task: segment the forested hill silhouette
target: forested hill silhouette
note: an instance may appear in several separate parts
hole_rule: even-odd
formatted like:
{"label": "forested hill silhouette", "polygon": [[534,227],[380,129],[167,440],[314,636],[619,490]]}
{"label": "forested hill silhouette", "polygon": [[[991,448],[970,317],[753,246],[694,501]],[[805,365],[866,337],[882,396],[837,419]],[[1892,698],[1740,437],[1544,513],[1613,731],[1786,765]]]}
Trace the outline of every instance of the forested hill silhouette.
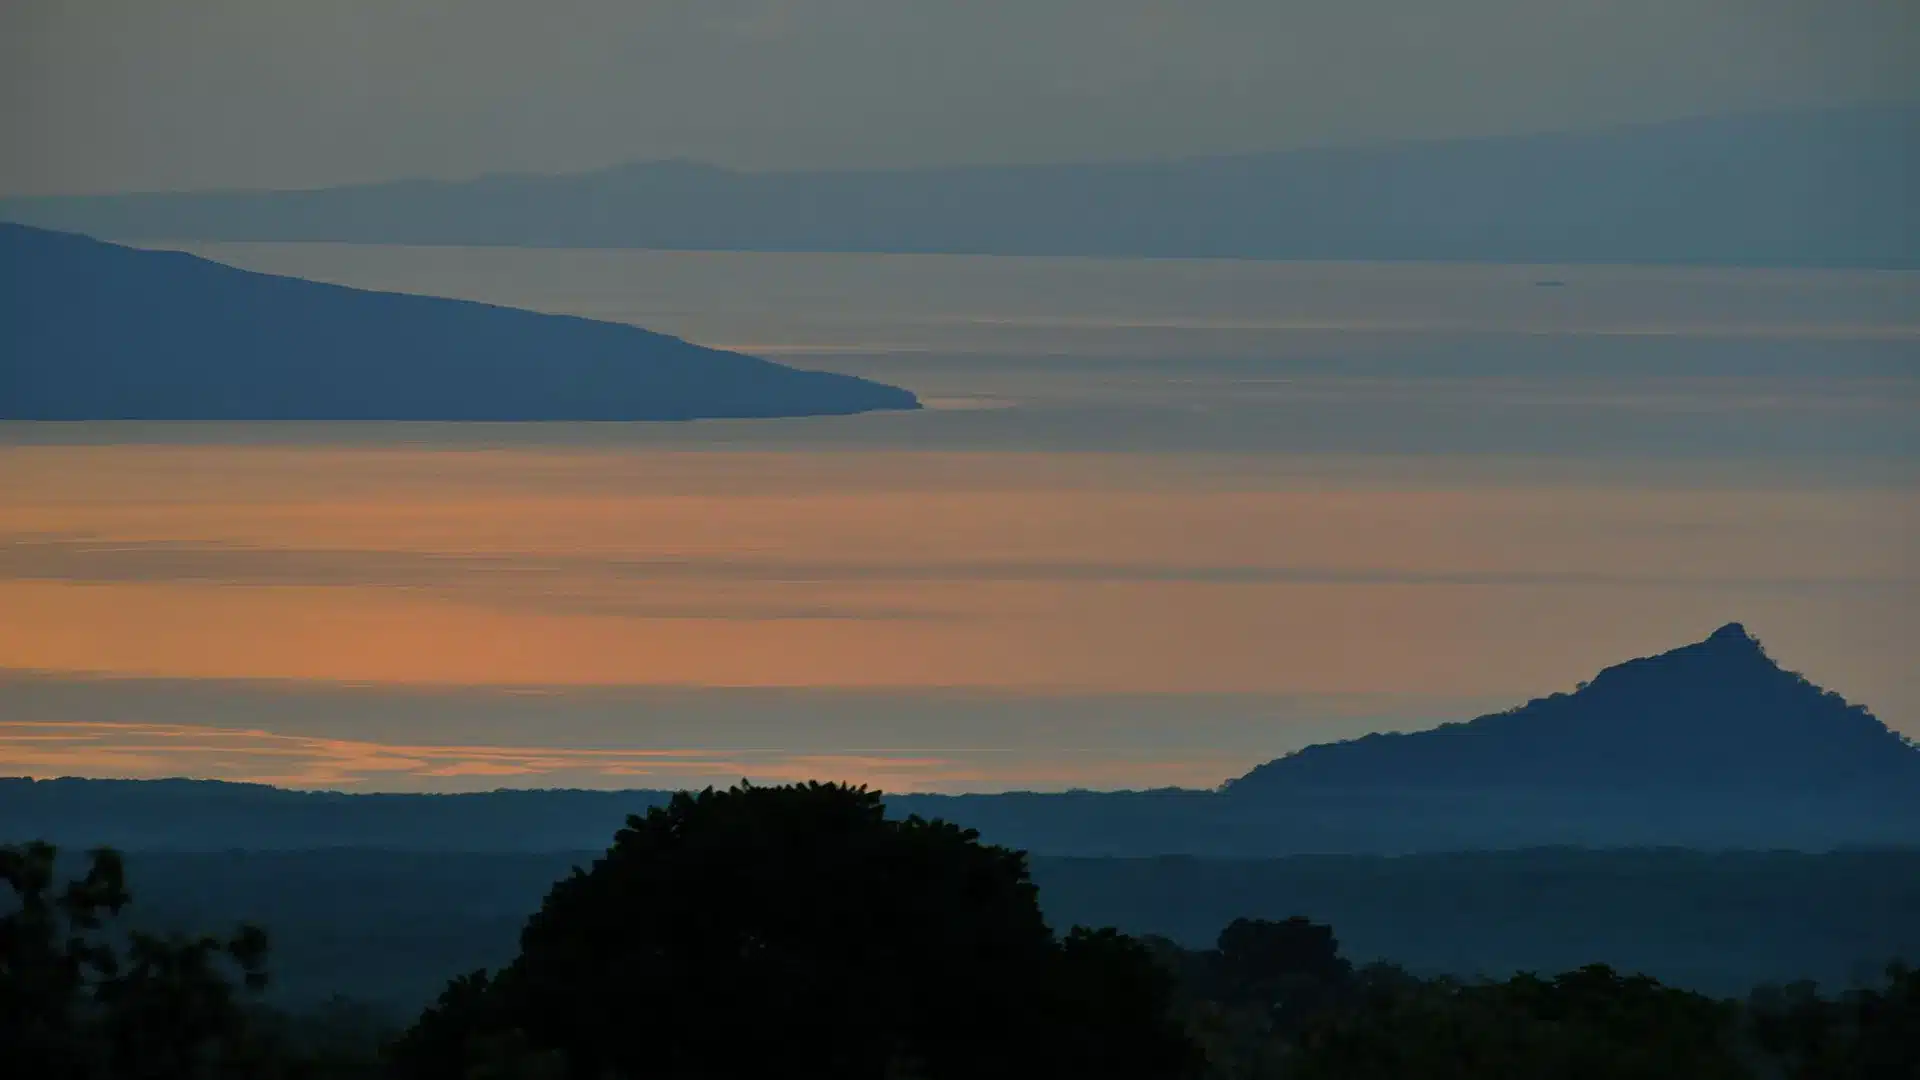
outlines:
{"label": "forested hill silhouette", "polygon": [[440,298],[373,292],[245,271],[181,253],[132,249],[72,234],[0,223],[0,419],[375,420],[662,420],[823,415],[918,407],[911,392],[858,378],[790,368],[752,357],[703,347],[631,326]]}
{"label": "forested hill silhouette", "polygon": [[1610,667],[1572,693],[1557,693],[1508,711],[1415,733],[1379,733],[1345,742],[1312,746],[1257,768],[1227,785],[1228,794],[1251,798],[1302,789],[1415,789],[1684,792],[1693,795],[1734,792],[1854,797],[1879,792],[1910,795],[1920,791],[1920,748],[1885,726],[1866,710],[1776,664],[1743,625],[1723,626],[1702,642]]}

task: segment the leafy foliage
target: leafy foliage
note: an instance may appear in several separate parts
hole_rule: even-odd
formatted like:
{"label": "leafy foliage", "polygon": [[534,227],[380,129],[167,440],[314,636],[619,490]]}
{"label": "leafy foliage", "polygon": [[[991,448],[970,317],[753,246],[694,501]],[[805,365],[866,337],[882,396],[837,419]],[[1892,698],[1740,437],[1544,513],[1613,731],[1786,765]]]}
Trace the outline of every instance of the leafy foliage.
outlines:
{"label": "leafy foliage", "polygon": [[1482,1077],[1531,1080],[1906,1080],[1920,1076],[1920,974],[1898,963],[1887,969],[1886,984],[1824,999],[1811,983],[1758,991],[1743,1005],[1661,985],[1653,979],[1593,965],[1548,978],[1526,973],[1501,981],[1418,978],[1393,966],[1376,964],[1353,970],[1339,960],[1330,929],[1299,918],[1279,923],[1236,920],[1215,950],[1188,952],[1162,940],[1153,943],[1158,961],[1180,974],[1188,990],[1180,1004],[1191,1030],[1206,1051],[1208,1080],[1471,1080]]}
{"label": "leafy foliage", "polygon": [[1235,920],[1221,931],[1211,965],[1216,998],[1231,1006],[1250,1006],[1265,1017],[1272,1029],[1291,1033],[1309,1016],[1330,1006],[1346,987],[1353,965],[1341,956],[1332,928],[1297,916],[1279,922],[1243,918]]}
{"label": "leafy foliage", "polygon": [[1857,989],[1833,999],[1822,999],[1812,983],[1798,983],[1783,989],[1763,988],[1748,1001],[1757,1043],[1782,1064],[1782,1074],[1792,1080],[1909,1080],[1920,1075],[1920,970],[1896,962],[1886,969],[1886,986]]}
{"label": "leafy foliage", "polygon": [[380,1014],[341,1000],[304,1016],[270,1012],[248,1001],[265,983],[266,935],[248,925],[225,937],[149,933],[116,925],[131,900],[119,854],[95,850],[81,875],[59,883],[55,849],[43,843],[0,848],[0,873],[14,900],[0,911],[0,1061],[5,1074],[62,1080],[701,1080],[786,1075],[882,1080],[1037,1080],[1079,1075],[1124,1080],[1664,1080],[1913,1080],[1920,1075],[1920,971],[1894,963],[1882,984],[1825,997],[1811,981],[1756,991],[1744,1001],[1715,999],[1601,965],[1494,980],[1427,979],[1383,963],[1354,967],[1331,927],[1305,918],[1232,920],[1205,951],[1083,926],[1057,936],[1042,918],[1024,854],[982,844],[974,832],[917,817],[888,820],[874,792],[811,784],[685,794],[628,821],[604,856],[558,881],[525,926],[511,964],[454,978],[402,1038],[390,1043]]}
{"label": "leafy foliage", "polygon": [[1731,1080],[1751,1076],[1739,1057],[1735,1038],[1737,1011],[1722,1003],[1638,976],[1622,976],[1603,966],[1593,966],[1548,979],[1525,974],[1501,983],[1461,985],[1444,981],[1422,984],[1409,993],[1393,994],[1330,1016],[1305,1031],[1287,1074],[1293,1080],[1386,1080],[1412,1076],[1443,1080],[1496,1076],[1520,1080]]}
{"label": "leafy foliage", "polygon": [[757,1077],[792,1071],[851,1078],[909,1075],[948,1078],[1084,1075],[1170,1077],[1197,1059],[1184,1034],[1169,1018],[1172,982],[1139,946],[1108,931],[1054,937],[1041,915],[1022,853],[980,844],[976,833],[941,821],[887,819],[877,793],[836,784],[686,793],[629,821],[603,858],[558,883],[522,931],[520,955],[495,978],[477,974],[455,982],[397,1049],[401,1067],[422,1080],[463,1080],[472,1043],[518,1031],[534,1048],[564,1055],[570,1076]]}
{"label": "leafy foliage", "polygon": [[64,1080],[161,1080],[258,1076],[239,988],[255,992],[265,985],[266,936],[258,927],[242,926],[230,938],[163,936],[134,931],[119,942],[106,925],[131,902],[120,857],[109,849],[93,851],[85,875],[55,888],[56,849],[45,843],[0,848],[0,875],[13,894],[14,904],[0,920],[0,1040],[19,1075]]}

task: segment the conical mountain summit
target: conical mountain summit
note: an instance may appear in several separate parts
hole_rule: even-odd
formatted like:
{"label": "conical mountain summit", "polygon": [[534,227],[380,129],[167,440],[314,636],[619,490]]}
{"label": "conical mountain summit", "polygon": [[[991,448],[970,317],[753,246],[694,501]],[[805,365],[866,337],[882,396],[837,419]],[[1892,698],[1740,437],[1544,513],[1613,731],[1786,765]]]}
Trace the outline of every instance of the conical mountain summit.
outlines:
{"label": "conical mountain summit", "polygon": [[1505,712],[1420,732],[1372,735],[1351,741],[1313,746],[1263,765],[1228,785],[1230,794],[1257,795],[1300,789],[1407,789],[1668,792],[1697,796],[1719,790],[1792,797],[1832,795],[1856,798],[1881,793],[1911,798],[1920,792],[1920,750],[1864,709],[1776,664],[1744,626],[1730,622],[1700,642],[1607,668],[1571,693],[1557,693]]}

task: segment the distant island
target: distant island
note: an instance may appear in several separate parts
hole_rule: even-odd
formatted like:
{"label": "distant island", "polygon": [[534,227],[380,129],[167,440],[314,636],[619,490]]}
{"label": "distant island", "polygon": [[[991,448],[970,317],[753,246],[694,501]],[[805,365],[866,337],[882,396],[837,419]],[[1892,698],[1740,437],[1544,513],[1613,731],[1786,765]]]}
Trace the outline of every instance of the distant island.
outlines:
{"label": "distant island", "polygon": [[228,191],[0,199],[0,218],[116,238],[742,250],[1225,258],[1920,267],[1920,202],[1911,195],[1920,162],[1920,107],[1887,105],[1712,117],[1604,129],[1156,161],[890,170],[743,172],[684,162],[644,162],[573,175],[497,175],[458,181],[417,180],[297,191]]}
{"label": "distant island", "polygon": [[374,292],[245,271],[182,253],[138,250],[63,232],[0,223],[0,420],[304,420],[621,421],[820,416],[919,407],[909,391],[851,376],[800,370],[625,325],[448,299]]}
{"label": "distant island", "polygon": [[[986,838],[1046,855],[1264,857],[1327,852],[1392,854],[1554,846],[1826,851],[1851,847],[1920,845],[1920,749],[1859,707],[1778,666],[1742,626],[1729,623],[1701,642],[1608,668],[1571,693],[1554,694],[1506,712],[1411,734],[1382,734],[1305,749],[1256,768],[1218,790],[888,796],[889,812],[942,818],[979,829]],[[258,785],[180,780],[0,780],[0,817],[16,834],[144,849],[383,847],[388,849],[523,852],[591,849],[627,813],[666,801],[660,791],[505,791],[465,795],[359,795],[289,791]]]}

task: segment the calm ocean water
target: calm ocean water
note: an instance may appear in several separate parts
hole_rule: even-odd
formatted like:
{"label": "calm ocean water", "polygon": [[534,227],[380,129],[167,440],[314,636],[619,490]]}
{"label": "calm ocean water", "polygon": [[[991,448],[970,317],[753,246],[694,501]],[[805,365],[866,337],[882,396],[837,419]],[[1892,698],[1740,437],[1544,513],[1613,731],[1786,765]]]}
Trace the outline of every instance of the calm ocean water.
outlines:
{"label": "calm ocean water", "polygon": [[943,789],[1211,783],[1307,741],[1452,719],[1570,686],[1604,664],[1683,643],[1738,618],[1783,661],[1918,734],[1916,486],[1920,473],[1920,275],[1648,268],[1424,266],[202,244],[193,251],[256,270],[614,319],[796,364],[871,375],[920,392],[926,412],[831,419],[662,425],[0,425],[0,670],[0,771],[218,774],[325,786],[431,788],[567,783],[622,786],[814,774]]}

